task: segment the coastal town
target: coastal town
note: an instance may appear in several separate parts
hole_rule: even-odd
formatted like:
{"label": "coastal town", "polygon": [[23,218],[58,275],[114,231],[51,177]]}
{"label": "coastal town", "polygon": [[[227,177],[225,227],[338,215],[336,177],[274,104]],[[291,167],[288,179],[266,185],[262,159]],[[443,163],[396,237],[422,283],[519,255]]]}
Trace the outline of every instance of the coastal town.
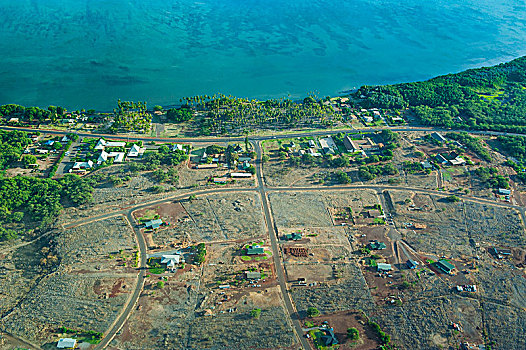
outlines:
{"label": "coastal town", "polygon": [[[105,132],[117,122],[112,117],[65,111],[62,117],[40,123],[27,122],[16,112],[3,116],[2,139],[5,147],[12,147],[17,156],[4,158],[5,179],[31,178],[43,182],[55,181],[63,187],[60,208],[55,217],[39,222],[28,208],[5,206],[4,233],[0,248],[3,272],[0,281],[2,329],[0,348],[62,349],[213,348],[248,348],[363,349],[449,348],[456,349],[510,349],[525,342],[520,327],[510,329],[507,324],[523,320],[526,262],[525,234],[525,190],[521,155],[507,150],[510,135],[493,132],[469,132],[413,125],[410,114],[375,108],[352,108],[348,98],[334,98],[320,103],[334,114],[335,125],[330,129],[223,136],[184,136],[193,125],[168,122],[168,115],[176,113],[160,108],[141,113],[149,121],[144,131]],[[190,118],[198,118],[203,113],[195,107]],[[17,212],[26,219],[13,219]]]}

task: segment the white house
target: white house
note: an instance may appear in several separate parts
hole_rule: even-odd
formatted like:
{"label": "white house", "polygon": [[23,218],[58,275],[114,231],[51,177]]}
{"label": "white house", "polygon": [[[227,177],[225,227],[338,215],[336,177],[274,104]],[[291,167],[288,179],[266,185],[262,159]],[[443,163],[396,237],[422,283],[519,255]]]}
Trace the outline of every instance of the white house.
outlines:
{"label": "white house", "polygon": [[325,154],[334,154],[337,147],[332,137],[328,136],[328,137],[319,140],[320,145]]}
{"label": "white house", "polygon": [[101,138],[98,142],[95,147],[95,150],[104,150],[106,146],[107,147],[124,147],[126,146],[126,142],[117,142],[107,141]]}
{"label": "white house", "polygon": [[184,259],[180,259],[183,257],[181,255],[177,254],[172,254],[168,255],[162,255],[161,264],[166,264],[167,266],[167,268],[174,269],[176,265],[180,264],[179,263],[184,261]]}
{"label": "white house", "polygon": [[93,162],[90,160],[86,162],[75,162],[72,168],[73,170],[88,169],[93,167]]}
{"label": "white house", "polygon": [[98,159],[97,162],[97,164],[101,164],[102,162],[107,161],[108,158],[114,158],[114,163],[119,163],[123,161],[125,154],[124,152],[109,152],[109,153],[103,150],[102,150],[101,154]]}
{"label": "white house", "polygon": [[77,341],[76,339],[70,338],[60,338],[57,344],[57,348],[66,349],[71,349],[75,348]]}
{"label": "white house", "polygon": [[183,150],[183,145],[181,144],[176,144],[172,145],[172,150],[173,152],[178,151],[183,151],[184,149]]}
{"label": "white house", "polygon": [[139,145],[134,144],[131,148],[128,154],[128,157],[137,157],[143,154],[145,150],[145,149],[138,146]]}

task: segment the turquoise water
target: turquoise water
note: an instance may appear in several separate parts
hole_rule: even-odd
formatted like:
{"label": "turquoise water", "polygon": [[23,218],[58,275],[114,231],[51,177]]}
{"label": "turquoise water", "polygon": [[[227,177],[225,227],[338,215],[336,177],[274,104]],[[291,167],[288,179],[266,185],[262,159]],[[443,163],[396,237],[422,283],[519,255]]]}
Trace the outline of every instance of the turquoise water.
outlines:
{"label": "turquoise water", "polygon": [[324,96],[363,85],[419,80],[472,67],[498,63],[526,54],[526,7],[523,0],[408,0],[404,1],[376,0],[337,1],[259,0],[188,1],[174,0],[0,0],[0,103],[18,103],[26,105],[63,105],[70,109],[82,108],[111,109],[118,98],[125,100],[146,100],[150,104],[176,104],[182,96],[219,92],[240,96],[263,98],[288,96],[301,98],[313,90]]}

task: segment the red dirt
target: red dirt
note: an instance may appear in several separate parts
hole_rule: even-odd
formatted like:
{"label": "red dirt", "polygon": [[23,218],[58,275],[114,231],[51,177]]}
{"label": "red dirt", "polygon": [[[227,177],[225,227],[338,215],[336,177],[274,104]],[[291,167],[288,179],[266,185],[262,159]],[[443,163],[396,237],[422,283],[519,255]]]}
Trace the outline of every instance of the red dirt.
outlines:
{"label": "red dirt", "polygon": [[[361,313],[353,311],[344,311],[325,315],[312,319],[305,319],[304,321],[310,321],[317,325],[321,325],[323,321],[328,321],[329,327],[333,328],[336,336],[340,344],[338,350],[363,350],[376,349],[379,347],[380,343],[376,336],[366,324],[366,319],[362,317]],[[353,327],[359,330],[360,340],[355,344],[347,339],[347,329]]]}

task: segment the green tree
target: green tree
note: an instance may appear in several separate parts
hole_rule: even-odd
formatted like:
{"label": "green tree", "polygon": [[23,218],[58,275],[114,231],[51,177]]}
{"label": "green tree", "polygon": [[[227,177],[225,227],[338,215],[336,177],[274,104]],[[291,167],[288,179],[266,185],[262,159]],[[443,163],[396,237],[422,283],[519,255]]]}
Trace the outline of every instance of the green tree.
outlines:
{"label": "green tree", "polygon": [[309,307],[307,310],[307,316],[311,318],[316,317],[320,315],[320,311],[315,307]]}
{"label": "green tree", "polygon": [[158,281],[156,285],[158,289],[160,289],[164,288],[165,284],[164,281]]}
{"label": "green tree", "polygon": [[37,164],[37,157],[33,155],[24,155],[22,158],[22,162],[25,168],[27,168],[31,165]]}

